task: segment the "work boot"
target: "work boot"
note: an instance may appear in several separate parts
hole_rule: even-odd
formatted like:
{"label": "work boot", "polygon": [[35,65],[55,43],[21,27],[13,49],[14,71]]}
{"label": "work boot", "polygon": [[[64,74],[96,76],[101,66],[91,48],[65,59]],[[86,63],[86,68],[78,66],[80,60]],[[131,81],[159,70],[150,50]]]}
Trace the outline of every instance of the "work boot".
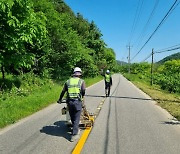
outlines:
{"label": "work boot", "polygon": [[80,136],[77,134],[76,135],[72,135],[71,138],[71,140],[69,141],[73,142],[78,139],[79,139]]}
{"label": "work boot", "polygon": [[[80,135],[80,129],[78,129],[78,131],[77,135]],[[73,130],[71,130],[71,135],[73,135]]]}

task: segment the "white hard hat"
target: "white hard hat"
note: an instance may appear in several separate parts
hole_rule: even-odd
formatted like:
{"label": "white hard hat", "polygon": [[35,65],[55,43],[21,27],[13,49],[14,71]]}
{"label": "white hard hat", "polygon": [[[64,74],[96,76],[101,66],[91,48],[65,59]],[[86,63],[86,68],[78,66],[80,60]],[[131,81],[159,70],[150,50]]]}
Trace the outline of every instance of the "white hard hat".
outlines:
{"label": "white hard hat", "polygon": [[78,67],[75,67],[74,70],[74,75],[81,75],[82,74],[82,70]]}
{"label": "white hard hat", "polygon": [[106,73],[110,73],[109,69],[108,71],[107,69]]}
{"label": "white hard hat", "polygon": [[74,73],[77,72],[82,72],[82,71],[79,67],[75,67],[74,69]]}

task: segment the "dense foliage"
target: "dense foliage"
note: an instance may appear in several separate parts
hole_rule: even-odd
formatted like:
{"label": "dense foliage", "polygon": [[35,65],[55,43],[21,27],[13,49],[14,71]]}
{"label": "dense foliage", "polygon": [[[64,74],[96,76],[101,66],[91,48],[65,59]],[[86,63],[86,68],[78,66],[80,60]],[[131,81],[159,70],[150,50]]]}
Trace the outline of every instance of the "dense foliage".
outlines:
{"label": "dense foliage", "polygon": [[154,79],[155,83],[160,85],[162,89],[165,89],[169,91],[170,92],[179,92],[180,94],[180,60],[171,60],[166,62],[162,65],[158,67],[157,72],[155,74]]}
{"label": "dense foliage", "polygon": [[[131,67],[131,74],[135,75],[136,73],[136,78],[138,77],[141,81],[142,82],[146,82],[150,83],[151,81],[151,76],[153,80],[153,83],[158,85],[164,90],[166,90],[172,93],[180,93],[180,60],[171,60],[164,63],[165,64],[157,65],[155,64],[153,67],[153,74],[151,74],[151,64],[147,63],[135,63],[131,64],[130,69]],[[127,73],[128,71],[128,65],[124,65],[120,67],[120,71],[123,72]]]}
{"label": "dense foliage", "polygon": [[43,47],[43,43],[47,33],[45,25],[45,16],[42,14],[37,14],[35,13],[29,0],[10,0],[6,1],[2,0],[0,2],[0,30],[1,28],[0,35],[0,62],[1,70],[3,78],[5,77],[5,72],[10,73],[14,73],[14,74],[20,71],[20,70],[24,72],[31,69],[35,62],[35,58],[42,54],[44,54],[44,51],[40,49]]}
{"label": "dense foliage", "polygon": [[39,1],[33,0],[0,0],[0,52],[0,63],[2,78],[5,79],[7,74],[12,74],[17,75],[31,72],[43,77],[56,78],[60,78],[71,74],[74,67],[77,66],[81,67],[84,73],[84,76],[97,76],[100,69],[109,69],[113,70],[116,63],[114,50],[107,47],[102,38],[102,35],[100,31],[93,21],[89,22],[80,14],[75,15],[69,7],[65,4],[63,0],[43,0]]}

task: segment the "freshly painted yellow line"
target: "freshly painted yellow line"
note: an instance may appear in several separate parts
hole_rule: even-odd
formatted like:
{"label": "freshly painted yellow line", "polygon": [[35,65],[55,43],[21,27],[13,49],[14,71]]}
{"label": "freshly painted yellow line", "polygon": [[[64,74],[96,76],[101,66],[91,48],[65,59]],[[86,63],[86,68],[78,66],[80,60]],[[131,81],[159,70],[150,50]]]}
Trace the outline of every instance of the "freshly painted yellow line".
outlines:
{"label": "freshly painted yellow line", "polygon": [[[86,141],[88,136],[92,129],[92,125],[91,127],[86,128],[83,133],[80,139],[75,147],[72,152],[72,154],[80,154],[81,151]],[[104,104],[106,98],[104,98],[100,103],[96,110],[96,112],[94,116],[94,119],[91,119],[94,121],[97,117],[101,109],[103,104]]]}
{"label": "freshly painted yellow line", "polygon": [[76,146],[72,152],[72,154],[80,154],[81,151],[85,143],[88,136],[91,131],[92,127],[88,127],[90,128],[86,128],[81,137]]}

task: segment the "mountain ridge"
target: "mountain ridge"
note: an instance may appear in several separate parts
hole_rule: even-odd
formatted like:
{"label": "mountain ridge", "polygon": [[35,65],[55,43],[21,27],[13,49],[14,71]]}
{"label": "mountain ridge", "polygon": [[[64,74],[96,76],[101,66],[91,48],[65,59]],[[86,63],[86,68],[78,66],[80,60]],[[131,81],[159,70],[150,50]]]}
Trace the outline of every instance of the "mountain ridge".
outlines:
{"label": "mountain ridge", "polygon": [[158,64],[162,64],[166,62],[167,61],[171,60],[175,60],[180,59],[180,52],[177,52],[177,53],[170,55],[157,62]]}

